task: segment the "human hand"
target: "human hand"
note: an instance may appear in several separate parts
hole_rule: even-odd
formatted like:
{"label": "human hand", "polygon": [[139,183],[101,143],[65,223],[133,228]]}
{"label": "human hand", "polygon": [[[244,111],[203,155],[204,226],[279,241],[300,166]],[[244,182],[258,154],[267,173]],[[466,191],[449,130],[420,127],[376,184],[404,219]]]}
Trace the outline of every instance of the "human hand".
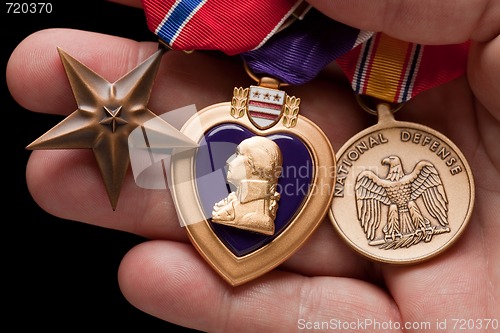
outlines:
{"label": "human hand", "polygon": [[[500,150],[495,146],[500,138],[500,71],[498,30],[499,8],[492,0],[480,8],[477,2],[464,2],[460,11],[457,3],[404,1],[399,6],[380,8],[377,2],[309,1],[336,19],[366,30],[381,30],[396,37],[422,43],[449,43],[473,39],[467,76],[421,94],[407,104],[397,118],[423,124],[444,133],[460,147],[472,166],[476,184],[476,206],[467,230],[453,247],[430,261],[413,266],[394,266],[373,263],[357,255],[338,238],[327,218],[301,250],[278,268],[253,282],[234,288],[223,282],[200,257],[189,242],[183,229],[179,226],[173,205],[165,191],[154,191],[137,188],[131,176],[126,180],[116,212],[111,211],[92,153],[88,151],[34,151],[28,164],[27,179],[33,197],[42,208],[56,216],[138,234],[153,239],[132,249],[123,260],[119,273],[120,288],[129,301],[138,308],[159,318],[185,326],[208,331],[289,331],[298,329],[300,319],[310,322],[321,322],[336,319],[346,322],[369,319],[382,323],[394,322],[429,323],[435,328],[436,320],[448,319],[449,331],[452,318],[463,319],[499,318],[500,247],[496,239],[500,234],[500,199],[499,186]],[[35,111],[66,115],[75,109],[73,98],[56,51],[59,46],[112,82],[155,51],[155,43],[140,43],[82,31],[51,30],[37,33],[25,40],[13,54],[8,69],[8,81],[12,94],[22,106]],[[165,54],[149,105],[151,110],[160,113],[194,103],[200,108],[230,99],[233,87],[251,83],[239,62],[204,53],[184,54],[179,51]],[[303,86],[287,88],[288,92],[301,98],[301,112],[323,128],[336,150],[352,135],[374,123],[375,119],[360,110],[341,72],[333,65],[313,81]],[[30,53],[36,50],[40,56],[39,64],[30,63]],[[45,83],[49,79],[54,83],[50,88]],[[396,16],[396,10],[405,15]]]}

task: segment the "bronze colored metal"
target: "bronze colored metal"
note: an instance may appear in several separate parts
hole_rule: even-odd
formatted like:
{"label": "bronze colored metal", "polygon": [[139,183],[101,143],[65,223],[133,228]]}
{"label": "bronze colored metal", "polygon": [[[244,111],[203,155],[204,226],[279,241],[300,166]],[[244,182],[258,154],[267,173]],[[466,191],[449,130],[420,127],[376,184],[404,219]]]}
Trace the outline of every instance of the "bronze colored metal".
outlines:
{"label": "bronze colored metal", "polygon": [[58,49],[62,61],[77,103],[78,109],[72,113],[62,121],[29,145],[26,149],[74,149],[81,148],[92,149],[101,173],[112,208],[115,210],[126,173],[130,163],[128,141],[129,134],[138,127],[143,125],[149,120],[157,118],[155,130],[169,138],[169,143],[191,143],[188,139],[173,127],[150,111],[147,106],[156,74],[161,62],[161,57],[164,52],[161,48],[133,70],[112,84],[72,57],[62,50]]}
{"label": "bronze colored metal", "polygon": [[379,120],[377,124],[355,135],[337,152],[337,176],[333,200],[329,214],[334,226],[345,241],[358,252],[372,260],[390,263],[403,264],[419,262],[430,258],[442,252],[455,242],[465,229],[473,210],[475,193],[472,172],[464,156],[450,140],[439,132],[422,125],[406,122],[395,121],[391,108],[386,104],[380,104],[377,110]]}
{"label": "bronze colored metal", "polygon": [[236,153],[227,161],[228,168],[227,175],[227,180],[236,187],[236,191],[231,192],[228,196],[214,205],[212,216],[213,222],[268,235],[273,235],[275,230],[274,221],[278,207],[278,202],[281,194],[277,191],[278,178],[281,172],[282,155],[277,143],[267,138],[255,136],[244,140],[238,145]]}
{"label": "bronze colored metal", "polygon": [[274,78],[268,77],[258,77],[250,68],[246,62],[244,62],[243,64],[246,72],[249,76],[251,78],[261,86],[264,86],[276,89],[278,89],[282,87],[289,86],[289,84],[287,83],[283,83],[278,80]]}
{"label": "bronze colored metal", "polygon": [[[333,194],[332,190],[335,180],[335,160],[333,150],[328,139],[319,127],[305,117],[301,117],[292,130],[279,121],[272,128],[258,129],[248,117],[235,118],[231,116],[232,104],[228,102],[210,106],[200,111],[183,127],[182,132],[196,142],[200,142],[207,129],[223,124],[236,124],[252,130],[258,138],[284,133],[292,133],[307,145],[313,160],[315,171],[312,180],[312,188],[301,207],[287,226],[285,230],[268,243],[256,250],[243,256],[237,256],[229,250],[213,230],[202,209],[197,190],[195,169],[196,163],[195,155],[189,152],[172,155],[171,177],[173,189],[172,193],[179,217],[185,226],[190,240],[205,260],[229,283],[234,286],[243,284],[264,274],[277,266],[298,250],[319,225],[328,211]],[[258,197],[265,194],[265,200],[261,201],[268,211],[264,212],[254,208],[248,211],[258,214],[272,216],[273,205],[287,199],[282,195],[280,199],[271,188],[274,181],[265,181],[265,186],[256,185],[257,191],[251,195]],[[250,141],[251,150],[255,150],[258,141]],[[214,210],[216,215],[223,209],[224,203]]]}

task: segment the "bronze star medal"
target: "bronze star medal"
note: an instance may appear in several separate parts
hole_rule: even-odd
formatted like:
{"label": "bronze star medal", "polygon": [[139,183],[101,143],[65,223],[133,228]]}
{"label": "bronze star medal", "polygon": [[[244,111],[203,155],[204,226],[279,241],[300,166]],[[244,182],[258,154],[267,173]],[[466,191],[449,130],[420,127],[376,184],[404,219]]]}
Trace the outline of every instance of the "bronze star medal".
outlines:
{"label": "bronze star medal", "polygon": [[155,78],[164,50],[159,50],[134,69],[112,84],[100,76],[62,50],[58,49],[63,64],[77,103],[78,108],[66,118],[29,145],[26,149],[76,149],[81,148],[92,149],[101,173],[112,208],[116,209],[119,196],[130,162],[128,137],[133,130],[139,127],[144,127],[147,121],[155,118],[154,128],[148,130],[166,137],[165,143],[170,147],[196,147],[197,145],[169,124],[148,109],[147,105]]}

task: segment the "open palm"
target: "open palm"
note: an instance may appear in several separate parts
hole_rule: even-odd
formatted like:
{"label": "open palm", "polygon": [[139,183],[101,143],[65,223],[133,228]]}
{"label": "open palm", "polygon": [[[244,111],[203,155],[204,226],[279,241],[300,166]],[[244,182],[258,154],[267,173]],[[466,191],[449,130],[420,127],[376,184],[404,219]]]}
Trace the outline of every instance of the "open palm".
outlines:
{"label": "open palm", "polygon": [[[432,1],[400,1],[397,6],[386,5],[381,10],[377,1],[316,1],[309,2],[339,21],[367,30],[385,32],[399,38],[429,44],[458,43],[470,38],[474,40],[470,54],[467,76],[422,93],[409,102],[396,118],[426,125],[446,135],[461,149],[471,165],[476,185],[476,204],[469,226],[457,243],[434,259],[413,266],[395,266],[371,262],[351,250],[337,235],[328,217],[300,250],[279,267],[256,280],[236,288],[230,286],[209,267],[188,241],[185,230],[180,226],[168,192],[142,189],[135,184],[131,174],[126,179],[116,211],[112,211],[92,152],[85,150],[51,151],[33,151],[27,169],[27,181],[34,199],[47,212],[60,217],[138,234],[152,239],[132,249],[123,260],[119,273],[120,287],[126,298],[139,309],[165,320],[204,331],[258,331],[287,332],[329,324],[325,328],[341,328],[352,331],[387,331],[389,327],[406,331],[445,328],[450,331],[459,329],[464,320],[473,319],[475,331],[495,331],[493,323],[483,319],[500,320],[500,187],[500,39],[500,6],[494,1],[441,1],[438,9]],[[141,43],[116,37],[81,31],[56,29],[38,32],[24,40],[13,53],[7,68],[7,80],[12,94],[21,105],[32,111],[66,115],[75,110],[75,103],[56,49],[59,46],[112,83],[155,51],[157,44]],[[212,104],[230,100],[234,86],[247,86],[252,83],[238,58],[227,58],[216,54],[169,52],[163,58],[148,108],[159,114],[194,103],[199,109]],[[376,119],[359,108],[347,81],[338,67],[332,64],[315,79],[305,85],[286,88],[288,93],[301,97],[301,113],[319,125],[328,136],[336,151],[354,134],[375,123]],[[37,63],[32,62],[33,52],[37,53]],[[121,1],[137,6],[139,1]]]}

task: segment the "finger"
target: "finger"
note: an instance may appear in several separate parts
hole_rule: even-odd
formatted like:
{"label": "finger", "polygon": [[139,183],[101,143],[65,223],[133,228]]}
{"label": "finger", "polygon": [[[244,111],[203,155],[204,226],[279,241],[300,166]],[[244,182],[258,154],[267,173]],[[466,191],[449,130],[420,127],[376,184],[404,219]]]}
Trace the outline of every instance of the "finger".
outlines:
{"label": "finger", "polygon": [[300,250],[299,250],[280,267],[279,269],[294,272],[300,272],[300,274],[310,276],[329,276],[346,277],[362,279],[366,279],[371,281],[380,280],[380,271],[369,261],[363,258],[346,245],[344,241],[340,239],[329,219],[325,218],[321,224]]}
{"label": "finger", "polygon": [[[6,75],[9,88],[12,95],[21,106],[34,111],[66,115],[75,110],[76,106],[65,72],[57,51],[58,46],[110,82],[116,81],[153,53],[158,44],[149,42],[140,43],[128,39],[84,31],[63,29],[50,29],[37,32],[31,35],[18,45],[9,59]],[[154,87],[149,106],[153,112],[162,113],[183,106],[194,104],[203,106],[229,99],[234,84],[234,77],[241,76],[244,72],[240,64],[223,63],[204,53],[194,53],[188,57],[182,52],[168,52],[164,57]],[[194,94],[191,89],[202,87],[205,94]],[[198,79],[206,77],[215,78],[208,84]]]}
{"label": "finger", "polygon": [[495,262],[495,250],[489,244],[497,243],[498,227],[492,230],[483,228],[479,223],[480,219],[488,218],[486,213],[476,211],[475,215],[476,219],[466,231],[466,235],[456,244],[446,252],[428,262],[409,267],[385,266],[384,273],[387,287],[398,305],[401,312],[402,320],[410,322],[433,322],[437,319],[442,321],[447,319],[450,323],[453,318],[481,318],[490,313],[497,313],[498,304],[493,301],[499,295],[495,287],[498,283],[498,273],[495,273],[496,265],[491,266],[490,262]]}
{"label": "finger", "polygon": [[352,279],[319,277],[309,278],[290,273],[274,271],[255,281],[239,287],[232,287],[220,279],[198,256],[190,246],[163,241],[151,241],[137,246],[126,255],[119,268],[119,283],[124,296],[135,306],[145,312],[167,321],[204,331],[231,332],[287,332],[313,328],[310,325],[324,325],[323,330],[332,329],[330,325],[345,323],[359,325],[358,321],[368,319],[386,322],[390,320],[399,321],[397,308],[388,295],[378,288],[370,284]]}
{"label": "finger", "polygon": [[469,39],[480,40],[490,40],[500,32],[500,2],[492,0],[471,1],[467,0],[451,1],[416,0],[394,1],[378,1],[364,0],[346,1],[336,0],[332,1],[318,0],[310,0],[309,3],[330,17],[343,23],[368,31],[384,32],[396,38],[413,42],[425,44],[438,44],[459,43]]}
{"label": "finger", "polygon": [[[478,100],[476,107],[477,111],[477,120],[479,128],[481,129],[479,133],[486,150],[487,157],[480,166],[485,167],[485,163],[489,164],[493,163],[492,170],[499,170],[500,166],[500,149],[498,149],[498,143],[500,138],[500,61],[498,56],[500,51],[500,36],[488,43],[476,43],[472,46],[470,54],[468,70],[468,75],[471,87]],[[500,185],[498,172],[485,180],[484,185],[492,189],[496,189]]]}
{"label": "finger", "polygon": [[133,233],[149,238],[158,238],[182,241],[187,241],[186,234],[179,222],[169,192],[165,190],[153,190],[140,188],[135,183],[131,174],[125,178],[116,210],[112,211],[94,156],[90,150],[63,150],[43,151],[33,151],[27,165],[26,176],[29,190],[33,198],[41,208],[53,215],[65,219],[83,222],[104,227]]}
{"label": "finger", "polygon": [[[489,43],[476,43],[472,45],[469,61],[468,74],[471,87],[478,100],[476,104],[476,117],[481,140],[485,148],[478,151],[476,155],[477,164],[482,172],[478,176],[476,181],[478,185],[476,189],[477,197],[476,201],[481,203],[479,214],[481,231],[480,237],[481,244],[486,244],[487,249],[480,255],[488,257],[488,262],[500,262],[500,245],[497,240],[500,235],[500,226],[498,222],[500,214],[500,194],[498,190],[500,186],[500,151],[497,146],[500,139],[500,89],[499,85],[500,71],[500,59],[498,55],[500,51],[500,35]],[[500,270],[496,267],[487,267],[487,271],[483,276],[489,277],[488,286],[497,286],[500,282]],[[500,290],[496,289],[489,294],[495,299],[500,299]]]}
{"label": "finger", "polygon": [[[21,42],[12,53],[8,63],[6,73],[7,83],[12,95],[20,105],[32,111],[60,114],[69,114],[77,107],[56,48],[59,47],[73,55],[89,67],[111,82],[117,79],[133,67],[138,60],[143,60],[154,51],[155,47],[154,43],[141,44],[124,38],[113,38],[105,35],[81,31],[62,29],[49,29],[34,33]],[[108,58],[108,52],[111,48],[113,52]]]}

